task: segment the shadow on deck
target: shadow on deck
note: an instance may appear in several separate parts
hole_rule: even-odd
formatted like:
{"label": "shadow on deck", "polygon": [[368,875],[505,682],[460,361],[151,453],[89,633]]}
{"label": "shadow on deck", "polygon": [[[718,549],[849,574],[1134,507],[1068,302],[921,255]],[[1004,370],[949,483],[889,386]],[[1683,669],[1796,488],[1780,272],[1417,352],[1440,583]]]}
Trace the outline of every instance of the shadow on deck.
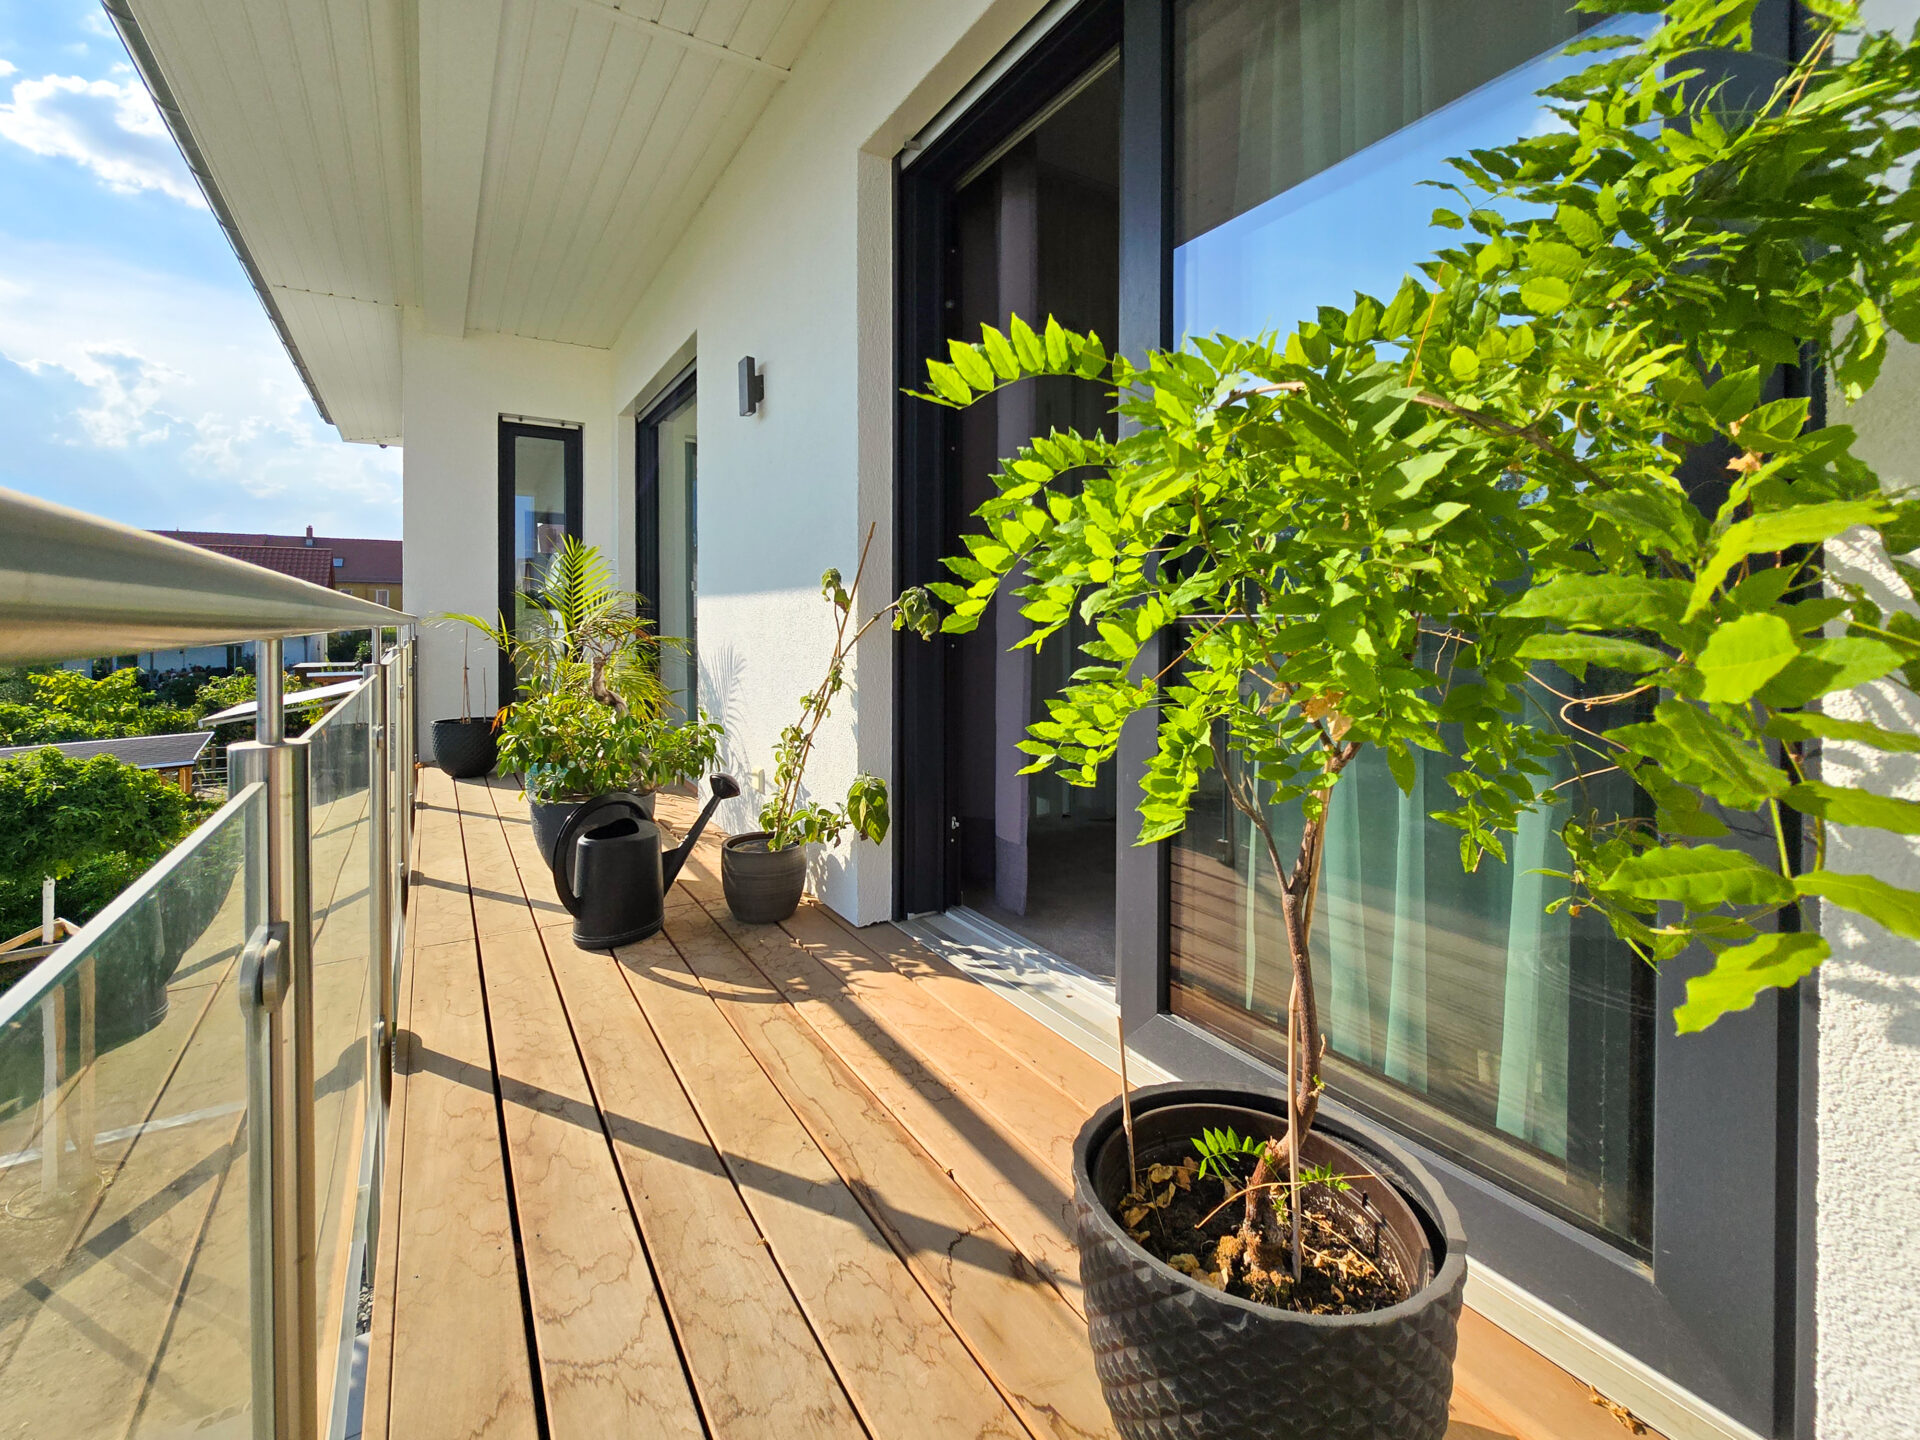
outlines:
{"label": "shadow on deck", "polygon": [[[1088,1354],[1068,1202],[1071,1141],[1083,1117],[1114,1094],[1109,1068],[888,926],[856,931],[810,901],[785,926],[739,926],[719,897],[717,840],[704,841],[670,897],[665,934],[612,955],[576,949],[510,782],[456,782],[424,776],[364,1415],[372,1437],[816,1436],[1065,1440],[1113,1434]],[[1472,1313],[1464,1319],[1455,1440],[1608,1440],[1627,1433],[1569,1377]],[[691,803],[665,798],[661,818],[685,823]]]}

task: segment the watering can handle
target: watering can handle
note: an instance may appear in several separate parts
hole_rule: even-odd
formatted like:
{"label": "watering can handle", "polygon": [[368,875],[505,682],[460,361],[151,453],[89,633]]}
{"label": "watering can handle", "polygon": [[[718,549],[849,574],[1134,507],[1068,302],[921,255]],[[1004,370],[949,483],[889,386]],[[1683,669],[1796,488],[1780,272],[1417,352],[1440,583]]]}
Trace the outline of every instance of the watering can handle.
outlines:
{"label": "watering can handle", "polygon": [[616,808],[629,810],[641,819],[647,818],[639,804],[630,797],[623,794],[611,794],[602,796],[578,806],[564,823],[550,859],[551,873],[558,896],[570,914],[578,916],[579,902],[571,886],[569,861],[574,844],[585,829],[588,821],[602,812]]}
{"label": "watering can handle", "polygon": [[737,797],[741,792],[737,781],[728,775],[717,773],[710,777],[710,798],[680,845],[663,857],[663,888],[670,888],[693,849],[714,809],[724,800]]}

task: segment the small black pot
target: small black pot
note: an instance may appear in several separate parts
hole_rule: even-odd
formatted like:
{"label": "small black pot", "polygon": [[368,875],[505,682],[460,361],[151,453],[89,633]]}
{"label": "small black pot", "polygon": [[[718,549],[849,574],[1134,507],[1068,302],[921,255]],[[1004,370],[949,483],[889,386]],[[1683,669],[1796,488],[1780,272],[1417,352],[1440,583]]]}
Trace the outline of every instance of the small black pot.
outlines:
{"label": "small black pot", "polygon": [[[554,846],[570,816],[588,797],[575,797],[549,801],[537,800],[528,795],[532,830],[540,853],[551,865]],[[628,797],[637,803],[643,816],[651,820],[654,816],[655,794],[650,791],[643,794],[633,794]]]}
{"label": "small black pot", "polygon": [[462,719],[444,719],[433,722],[432,735],[434,761],[443,771],[453,778],[477,778],[490,774],[497,760],[497,742],[491,718],[473,717]]}
{"label": "small black pot", "polygon": [[750,832],[726,838],[722,847],[722,879],[724,896],[734,917],[744,923],[761,924],[783,921],[794,913],[803,894],[806,877],[805,845],[794,845],[774,851],[768,848],[769,832]]}
{"label": "small black pot", "polygon": [[[1464,1237],[1457,1214],[1433,1179],[1414,1159],[1373,1127],[1320,1114],[1303,1153],[1332,1155],[1343,1173],[1368,1175],[1360,1185],[1386,1217],[1387,1242],[1409,1256],[1417,1287],[1406,1302],[1366,1315],[1327,1316],[1296,1313],[1231,1296],[1158,1262],[1128,1236],[1108,1208],[1128,1187],[1128,1161],[1118,1099],[1091,1117],[1077,1138],[1074,1154],[1075,1207],[1086,1311],[1096,1369],[1118,1432],[1126,1440],[1261,1440],[1279,1434],[1322,1440],[1441,1440],[1446,1435],[1458,1322],[1466,1273]],[[1279,1090],[1178,1083],[1143,1088],[1132,1094],[1139,1165],[1179,1162],[1203,1125],[1257,1125],[1276,1133],[1285,1126],[1286,1096]]]}

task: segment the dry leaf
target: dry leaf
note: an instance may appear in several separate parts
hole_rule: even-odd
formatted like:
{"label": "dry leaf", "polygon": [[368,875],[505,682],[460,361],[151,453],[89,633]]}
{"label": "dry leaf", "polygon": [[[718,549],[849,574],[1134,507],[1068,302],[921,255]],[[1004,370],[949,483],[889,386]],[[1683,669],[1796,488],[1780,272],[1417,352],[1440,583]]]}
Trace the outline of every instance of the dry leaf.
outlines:
{"label": "dry leaf", "polygon": [[1149,1208],[1144,1205],[1136,1205],[1123,1210],[1121,1217],[1125,1225],[1131,1229],[1140,1225],[1149,1213]]}
{"label": "dry leaf", "polygon": [[1632,1435],[1643,1435],[1649,1433],[1646,1425],[1626,1407],[1604,1396],[1595,1387],[1588,1385],[1590,1402],[1605,1410]]}

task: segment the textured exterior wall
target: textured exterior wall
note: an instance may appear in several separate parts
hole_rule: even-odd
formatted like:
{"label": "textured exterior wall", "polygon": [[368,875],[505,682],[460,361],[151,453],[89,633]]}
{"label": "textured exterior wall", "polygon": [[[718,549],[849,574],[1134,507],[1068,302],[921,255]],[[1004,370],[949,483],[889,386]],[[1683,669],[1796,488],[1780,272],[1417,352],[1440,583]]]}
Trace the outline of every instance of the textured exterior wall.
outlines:
{"label": "textured exterior wall", "polygon": [[[1818,1435],[1835,1440],[1920,1434],[1920,1300],[1913,1287],[1920,1270],[1920,947],[1864,920],[1827,909],[1821,923],[1836,952],[1820,973],[1816,1314]],[[1903,345],[1890,362],[1877,388],[1856,408],[1834,407],[1831,419],[1859,430],[1858,452],[1875,465],[1888,489],[1920,485],[1920,349]],[[1920,838],[1837,828],[1831,839],[1828,865],[1837,870],[1872,874],[1893,883],[1920,887]],[[1828,745],[1822,767],[1834,783],[1858,783],[1865,777],[1888,793],[1920,800],[1920,756],[1890,756],[1858,746]],[[1829,703],[1828,712],[1910,733],[1920,728],[1920,709],[1903,689],[1876,683]],[[1905,592],[1881,556],[1858,544],[1834,547],[1835,556],[1885,605],[1904,603]]]}

